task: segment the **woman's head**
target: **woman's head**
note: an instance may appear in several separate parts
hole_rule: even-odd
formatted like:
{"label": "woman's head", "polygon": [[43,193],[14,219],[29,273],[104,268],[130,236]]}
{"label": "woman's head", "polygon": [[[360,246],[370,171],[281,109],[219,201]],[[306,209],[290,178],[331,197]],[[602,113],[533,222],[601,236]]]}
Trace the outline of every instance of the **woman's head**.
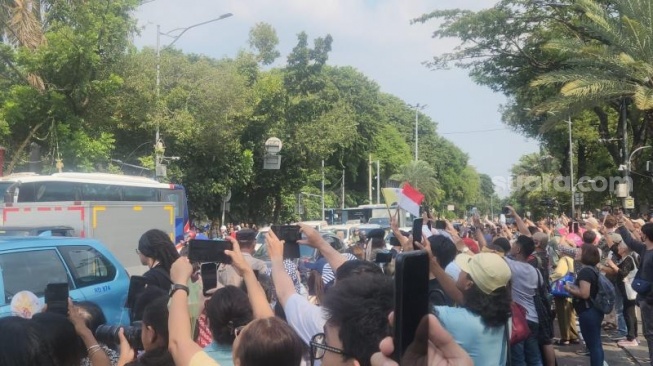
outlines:
{"label": "woman's head", "polygon": [[283,365],[292,366],[298,366],[301,362],[303,351],[303,345],[300,339],[287,323],[276,317],[262,319],[256,319],[243,328],[233,343],[233,360],[236,365],[245,366]]}
{"label": "woman's head", "polygon": [[169,333],[168,328],[168,296],[163,296],[154,300],[144,308],[141,326],[141,339],[145,351],[149,351],[160,348],[166,349],[168,346]]}
{"label": "woman's head", "polygon": [[216,343],[223,345],[232,345],[235,338],[235,330],[240,327],[247,325],[253,318],[253,313],[246,293],[240,289],[234,286],[227,286],[216,291],[208,302],[205,309],[207,317],[209,321],[209,327]]}
{"label": "woman's head", "polygon": [[79,365],[84,356],[80,345],[81,341],[76,332],[74,326],[66,316],[57,313],[49,312],[44,312],[33,315],[32,321],[40,325],[42,330],[40,335],[51,347],[54,358],[59,365],[66,366]]}
{"label": "woman's head", "polygon": [[164,268],[169,271],[175,260],[179,258],[179,254],[174,244],[168,235],[163,231],[156,229],[152,229],[143,234],[139,240],[138,247],[138,253],[142,264],[152,268],[157,262]]}
{"label": "woman's head", "polygon": [[7,366],[22,366],[26,365],[35,366],[55,366],[56,362],[52,351],[52,347],[43,336],[43,328],[39,323],[32,320],[12,316],[0,319],[0,365]]}
{"label": "woman's head", "polygon": [[594,245],[586,243],[581,248],[581,263],[585,265],[592,266],[596,266],[600,262],[601,256],[598,247]]}

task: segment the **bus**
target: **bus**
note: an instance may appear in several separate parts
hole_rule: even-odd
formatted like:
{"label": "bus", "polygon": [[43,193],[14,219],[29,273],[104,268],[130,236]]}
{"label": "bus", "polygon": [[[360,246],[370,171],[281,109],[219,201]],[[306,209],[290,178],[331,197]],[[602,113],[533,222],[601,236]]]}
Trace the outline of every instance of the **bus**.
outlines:
{"label": "bus", "polygon": [[162,183],[145,177],[100,173],[57,173],[50,175],[40,175],[33,173],[18,173],[0,178],[0,190],[4,195],[4,203],[59,202],[103,201],[142,202],[169,202],[174,203],[175,211],[175,236],[176,242],[183,240],[185,234],[190,228],[190,223],[185,189],[182,185]]}

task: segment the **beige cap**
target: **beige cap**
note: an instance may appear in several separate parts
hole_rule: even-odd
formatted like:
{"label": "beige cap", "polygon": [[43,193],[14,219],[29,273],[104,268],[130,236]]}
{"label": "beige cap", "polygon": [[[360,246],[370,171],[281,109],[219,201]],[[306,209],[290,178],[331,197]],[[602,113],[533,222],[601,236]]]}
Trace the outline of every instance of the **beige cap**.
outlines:
{"label": "beige cap", "polygon": [[511,278],[511,271],[505,260],[497,254],[483,252],[473,256],[462,253],[456,257],[455,262],[464,272],[468,273],[480,290],[486,294],[490,294],[497,289],[507,285]]}
{"label": "beige cap", "polygon": [[585,219],[584,221],[586,225],[587,227],[588,225],[588,229],[597,229],[599,226],[599,224],[596,218],[592,217]]}
{"label": "beige cap", "polygon": [[634,220],[631,222],[639,224],[641,226],[645,225],[645,221],[642,219],[638,219]]}
{"label": "beige cap", "polygon": [[607,234],[607,236],[610,237],[610,238],[613,244],[619,244],[623,242],[623,239],[621,235],[615,232],[612,232]]}

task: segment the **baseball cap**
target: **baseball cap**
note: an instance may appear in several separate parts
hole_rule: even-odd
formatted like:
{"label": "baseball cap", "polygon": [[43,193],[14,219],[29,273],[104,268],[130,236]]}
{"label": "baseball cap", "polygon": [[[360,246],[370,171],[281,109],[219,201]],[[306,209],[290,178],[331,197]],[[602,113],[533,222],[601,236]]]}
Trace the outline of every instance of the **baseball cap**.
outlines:
{"label": "baseball cap", "polygon": [[480,248],[476,241],[470,238],[463,238],[462,240],[467,247],[475,254],[477,254],[480,252]]}
{"label": "baseball cap", "polygon": [[645,225],[646,222],[642,219],[636,219],[631,222],[639,224],[641,226]]}
{"label": "baseball cap", "polygon": [[256,240],[256,238],[257,232],[251,229],[245,229],[237,231],[236,235],[236,239],[240,242],[241,241],[252,241]]}
{"label": "baseball cap", "polygon": [[511,271],[505,260],[500,256],[494,253],[487,253],[483,252],[473,256],[464,253],[460,254],[456,257],[455,262],[462,270],[469,274],[472,279],[482,292],[486,294],[490,294],[497,289],[507,285],[511,278]]}

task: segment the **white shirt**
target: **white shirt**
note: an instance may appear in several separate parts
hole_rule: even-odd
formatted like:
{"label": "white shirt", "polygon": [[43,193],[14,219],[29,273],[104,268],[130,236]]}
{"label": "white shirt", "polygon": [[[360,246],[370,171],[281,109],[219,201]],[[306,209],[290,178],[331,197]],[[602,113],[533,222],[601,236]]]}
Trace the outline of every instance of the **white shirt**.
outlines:
{"label": "white shirt", "polygon": [[326,322],[326,315],[321,307],[312,304],[305,298],[298,294],[293,294],[288,299],[284,307],[287,322],[295,331],[306,345],[310,345],[310,341],[315,334],[324,333],[324,326]]}

